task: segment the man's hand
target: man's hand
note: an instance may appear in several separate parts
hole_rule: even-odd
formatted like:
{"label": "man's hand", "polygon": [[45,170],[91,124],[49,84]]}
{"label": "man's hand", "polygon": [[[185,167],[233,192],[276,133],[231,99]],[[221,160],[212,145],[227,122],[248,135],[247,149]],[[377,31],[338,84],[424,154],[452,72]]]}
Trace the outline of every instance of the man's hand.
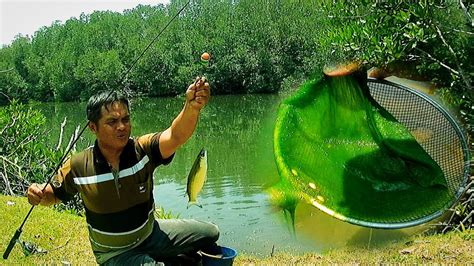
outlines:
{"label": "man's hand", "polygon": [[186,101],[190,106],[191,107],[196,110],[199,111],[208,103],[210,96],[210,87],[208,82],[207,82],[205,77],[197,77],[194,83],[191,84],[188,88],[186,92]]}
{"label": "man's hand", "polygon": [[42,186],[38,184],[34,183],[28,187],[27,194],[28,202],[32,205],[39,205],[42,200],[44,196],[42,190],[43,186]]}
{"label": "man's hand", "polygon": [[191,137],[196,127],[200,112],[201,109],[208,103],[210,96],[210,87],[205,77],[197,77],[194,83],[189,86],[186,92],[186,103],[182,110],[173,121],[170,127],[163,131],[159,140],[159,147],[162,157],[167,158],[170,156]]}
{"label": "man's hand", "polygon": [[28,187],[27,194],[28,201],[30,204],[35,206],[39,204],[46,206],[49,206],[56,203],[57,201],[51,186],[49,184],[43,192],[44,185],[34,183]]}

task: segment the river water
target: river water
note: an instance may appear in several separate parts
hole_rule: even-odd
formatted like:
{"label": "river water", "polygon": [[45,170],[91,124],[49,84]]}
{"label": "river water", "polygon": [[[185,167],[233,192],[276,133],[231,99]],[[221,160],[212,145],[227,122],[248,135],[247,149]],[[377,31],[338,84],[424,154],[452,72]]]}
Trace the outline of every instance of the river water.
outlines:
{"label": "river water", "polygon": [[[241,95],[237,96],[214,96],[202,112],[198,127],[193,137],[178,150],[171,164],[157,169],[154,176],[155,188],[154,192],[156,204],[177,218],[191,218],[213,222],[219,226],[221,233],[219,244],[235,248],[240,252],[261,256],[267,256],[273,252],[284,251],[295,253],[319,250],[316,246],[296,238],[291,234],[281,212],[273,209],[267,199],[264,189],[278,180],[272,149],[272,139],[273,123],[280,97],[276,95]],[[165,129],[182,108],[184,99],[175,97],[132,100],[132,135],[136,136]],[[39,106],[51,124],[51,142],[57,144],[60,124],[66,116],[67,122],[64,135],[67,140],[77,125],[83,125],[85,121],[85,105],[74,103],[39,104]],[[192,206],[187,209],[186,178],[194,160],[201,148],[206,148],[208,152],[208,176],[207,181],[198,199],[203,208]],[[86,132],[79,142],[78,150],[91,144],[94,139],[90,132]]]}

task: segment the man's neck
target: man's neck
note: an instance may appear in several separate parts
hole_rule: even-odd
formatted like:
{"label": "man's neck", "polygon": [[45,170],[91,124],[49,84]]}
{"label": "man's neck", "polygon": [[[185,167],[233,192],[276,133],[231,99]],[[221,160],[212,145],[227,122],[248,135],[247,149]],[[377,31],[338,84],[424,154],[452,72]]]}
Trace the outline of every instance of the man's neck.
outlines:
{"label": "man's neck", "polygon": [[124,149],[114,149],[106,146],[100,143],[102,142],[98,141],[98,145],[100,150],[102,154],[109,164],[110,165],[114,168],[118,169],[119,164],[120,160],[120,156],[123,150]]}

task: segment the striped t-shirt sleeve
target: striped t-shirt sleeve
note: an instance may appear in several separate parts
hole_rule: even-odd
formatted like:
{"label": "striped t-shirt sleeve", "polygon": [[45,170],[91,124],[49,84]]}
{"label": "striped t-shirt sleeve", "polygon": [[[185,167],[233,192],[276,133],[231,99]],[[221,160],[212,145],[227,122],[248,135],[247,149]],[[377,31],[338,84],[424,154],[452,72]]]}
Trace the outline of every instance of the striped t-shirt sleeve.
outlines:
{"label": "striped t-shirt sleeve", "polygon": [[159,148],[159,140],[161,133],[161,132],[157,133],[153,133],[144,135],[138,138],[137,140],[140,145],[145,152],[151,159],[154,164],[158,166],[162,164],[165,165],[169,164],[172,160],[174,156],[174,154],[167,158],[163,158]]}

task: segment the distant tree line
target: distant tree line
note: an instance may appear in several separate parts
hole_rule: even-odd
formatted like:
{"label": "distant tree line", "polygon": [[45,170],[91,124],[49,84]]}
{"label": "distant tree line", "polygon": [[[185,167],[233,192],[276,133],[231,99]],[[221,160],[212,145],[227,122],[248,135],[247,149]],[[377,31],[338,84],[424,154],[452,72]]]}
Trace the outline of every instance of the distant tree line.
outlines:
{"label": "distant tree line", "polygon": [[[327,61],[359,59],[374,66],[390,66],[395,63],[415,74],[427,77],[454,94],[454,99],[473,98],[470,94],[473,74],[473,7],[462,1],[407,1],[397,0],[385,1],[273,0],[207,0],[193,1],[171,25],[131,71],[122,85],[118,83],[125,71],[144,48],[187,1],[173,0],[168,5],[146,6],[140,5],[123,13],[98,11],[68,20],[64,23],[53,22],[51,26],[41,28],[31,37],[18,36],[11,45],[0,48],[0,70],[12,70],[0,73],[0,104],[8,103],[8,99],[44,101],[67,101],[84,100],[97,91],[125,87],[135,94],[154,97],[180,94],[191,80],[198,74],[206,74],[212,82],[214,94],[273,93],[292,85],[318,71]],[[204,52],[212,53],[212,58],[208,66],[201,64],[200,55]]]}
{"label": "distant tree line", "polygon": [[[302,15],[312,12],[312,6],[307,3],[280,1],[225,1],[206,0],[193,2],[170,26],[133,69],[122,85],[117,84],[125,71],[144,48],[157,34],[186,1],[173,1],[168,5],[146,6],[140,5],[123,13],[97,11],[91,14],[83,14],[78,18],[72,18],[63,23],[55,22],[50,26],[41,28],[31,37],[17,37],[12,44],[0,50],[0,70],[13,68],[14,71],[0,73],[0,86],[5,104],[6,96],[20,100],[55,101],[71,101],[87,98],[97,91],[125,86],[134,93],[149,96],[175,95],[183,92],[188,83],[198,74],[206,74],[212,82],[214,94],[243,93],[259,93],[278,92],[282,79],[297,73],[306,73],[311,70],[305,68],[305,61],[317,55],[316,44],[313,37],[318,31],[317,23],[310,16]],[[213,56],[207,67],[200,62],[200,54],[207,51]]]}

